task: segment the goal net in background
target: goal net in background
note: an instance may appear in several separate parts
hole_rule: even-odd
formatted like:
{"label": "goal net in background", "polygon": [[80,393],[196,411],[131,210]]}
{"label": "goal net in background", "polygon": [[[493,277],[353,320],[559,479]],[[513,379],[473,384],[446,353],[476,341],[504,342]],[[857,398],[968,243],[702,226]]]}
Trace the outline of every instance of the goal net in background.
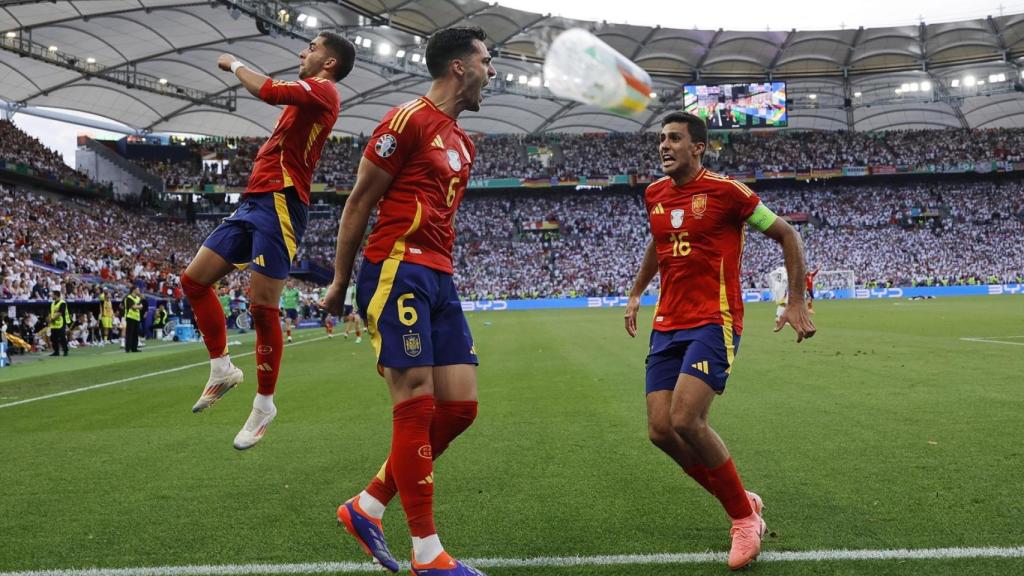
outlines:
{"label": "goal net in background", "polygon": [[[856,286],[855,276],[853,270],[821,270],[815,278],[815,299],[853,298]],[[773,302],[784,303],[788,286],[787,275],[785,267],[778,267],[767,274],[767,280]]]}

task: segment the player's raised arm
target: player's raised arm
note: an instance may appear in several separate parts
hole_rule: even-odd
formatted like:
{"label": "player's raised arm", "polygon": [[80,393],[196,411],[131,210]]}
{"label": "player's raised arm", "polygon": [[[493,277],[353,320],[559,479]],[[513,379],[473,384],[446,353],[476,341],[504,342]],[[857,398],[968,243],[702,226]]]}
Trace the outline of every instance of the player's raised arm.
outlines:
{"label": "player's raised arm", "polygon": [[361,244],[372,209],[382,197],[393,180],[393,176],[364,157],[358,167],[356,182],[352,192],[346,202],[340,221],[336,247],[335,275],[324,299],[324,307],[333,314],[339,314],[342,310],[345,294],[350,277],[355,256]]}
{"label": "player's raised arm", "polygon": [[633,286],[630,292],[625,314],[625,327],[628,334],[634,338],[636,334],[636,319],[642,295],[658,270],[657,255],[654,240],[651,239],[647,247],[640,267],[635,278]]}
{"label": "player's raised arm", "polygon": [[805,258],[802,240],[799,234],[789,223],[778,217],[762,204],[759,204],[753,215],[748,219],[749,223],[777,242],[782,246],[789,284],[789,297],[785,311],[780,315],[774,331],[779,332],[785,324],[789,323],[797,333],[797,343],[813,336],[816,330],[807,310],[802,283],[806,273]]}
{"label": "player's raised arm", "polygon": [[218,59],[218,66],[221,70],[233,72],[239,79],[242,85],[254,96],[260,98],[260,89],[270,78],[264,74],[254,71],[232,55],[224,53]]}

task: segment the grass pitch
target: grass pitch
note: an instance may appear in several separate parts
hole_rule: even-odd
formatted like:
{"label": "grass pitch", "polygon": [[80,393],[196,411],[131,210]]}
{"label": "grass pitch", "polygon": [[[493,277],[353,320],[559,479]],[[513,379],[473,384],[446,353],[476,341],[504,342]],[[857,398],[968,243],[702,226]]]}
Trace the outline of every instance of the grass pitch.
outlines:
{"label": "grass pitch", "polygon": [[[334,507],[364,487],[386,455],[391,435],[387,389],[375,372],[372,347],[306,329],[286,351],[277,396],[279,415],[261,445],[243,454],[232,449],[231,440],[247,415],[256,384],[252,356],[240,359],[247,381],[204,415],[189,412],[208,375],[201,345],[153,346],[138,355],[112,354],[111,347],[86,350],[0,370],[0,405],[155,372],[172,371],[86,391],[0,409],[0,571],[161,566],[365,561],[361,551],[334,522]],[[746,485],[764,496],[769,531],[765,551],[1023,546],[1024,406],[1024,296],[818,303],[818,336],[798,346],[790,329],[772,335],[773,305],[748,305],[742,343],[726,394],[714,403],[711,421],[730,447]],[[480,358],[480,418],[438,463],[435,511],[443,542],[456,557],[519,558],[728,551],[728,521],[718,505],[647,441],[643,392],[646,337],[627,338],[619,309],[476,313],[469,316]],[[1024,558],[888,561],[760,562],[750,570],[759,574],[1024,574]],[[708,564],[487,569],[490,575],[726,574],[724,562]],[[406,559],[409,539],[397,499],[384,520],[393,552]],[[250,334],[233,350],[236,354],[252,351]],[[651,309],[645,308],[640,321],[649,326]]]}

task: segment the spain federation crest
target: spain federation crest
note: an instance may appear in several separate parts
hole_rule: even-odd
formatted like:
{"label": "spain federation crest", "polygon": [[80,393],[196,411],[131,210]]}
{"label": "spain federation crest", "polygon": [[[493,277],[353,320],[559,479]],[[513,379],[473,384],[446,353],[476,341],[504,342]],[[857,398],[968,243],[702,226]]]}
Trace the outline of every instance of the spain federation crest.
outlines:
{"label": "spain federation crest", "polygon": [[412,357],[417,357],[421,354],[422,350],[420,335],[417,332],[403,335],[404,350],[407,356]]}
{"label": "spain federation crest", "polygon": [[701,218],[705,212],[707,207],[707,194],[697,194],[692,197],[691,207],[691,211],[694,217]]}
{"label": "spain federation crest", "polygon": [[670,212],[671,224],[673,228],[678,228],[682,226],[684,217],[684,209],[674,209]]}

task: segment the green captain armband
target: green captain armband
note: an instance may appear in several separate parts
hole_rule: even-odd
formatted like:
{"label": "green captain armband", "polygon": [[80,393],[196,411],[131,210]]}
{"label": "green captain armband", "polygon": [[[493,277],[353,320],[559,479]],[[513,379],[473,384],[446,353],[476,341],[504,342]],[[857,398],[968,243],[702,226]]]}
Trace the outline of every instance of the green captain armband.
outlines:
{"label": "green captain armband", "polygon": [[759,203],[752,214],[747,220],[747,223],[763,232],[767,230],[776,220],[779,217],[762,203]]}

